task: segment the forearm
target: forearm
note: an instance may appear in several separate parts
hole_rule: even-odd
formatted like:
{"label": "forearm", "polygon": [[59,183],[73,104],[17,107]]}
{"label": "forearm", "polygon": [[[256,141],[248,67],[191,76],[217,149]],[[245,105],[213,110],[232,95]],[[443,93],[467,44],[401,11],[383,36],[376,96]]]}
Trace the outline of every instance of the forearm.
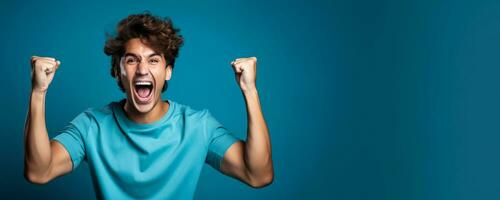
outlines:
{"label": "forearm", "polygon": [[243,91],[246,104],[248,125],[247,138],[245,145],[244,157],[246,166],[249,174],[252,177],[273,177],[273,170],[270,138],[268,129],[263,115],[257,90],[253,89],[248,91]]}
{"label": "forearm", "polygon": [[25,172],[27,176],[44,174],[50,166],[51,155],[51,151],[49,138],[46,127],[45,118],[45,101],[46,93],[44,92],[32,91],[30,99],[30,103],[26,122],[25,131]]}

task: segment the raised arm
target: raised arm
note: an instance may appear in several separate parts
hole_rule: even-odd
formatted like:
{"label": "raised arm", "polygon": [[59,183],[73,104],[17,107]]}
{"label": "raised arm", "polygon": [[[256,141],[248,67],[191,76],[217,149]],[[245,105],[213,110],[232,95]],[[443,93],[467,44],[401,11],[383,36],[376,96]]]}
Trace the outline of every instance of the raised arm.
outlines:
{"label": "raised arm", "polygon": [[65,148],[58,142],[50,142],[46,127],[45,118],[45,103],[46,93],[49,86],[60,63],[60,62],[53,58],[32,56],[31,60],[32,88],[27,118],[25,126],[25,159],[24,174],[26,179],[32,183],[43,184],[48,182],[56,177],[71,171],[72,167],[72,163],[69,155]]}
{"label": "raised arm", "polygon": [[236,79],[242,91],[246,104],[248,125],[247,130],[247,138],[246,142],[238,142],[231,146],[226,152],[223,159],[221,167],[222,172],[228,175],[236,178],[244,182],[253,187],[258,188],[263,187],[272,183],[274,177],[274,173],[272,161],[271,148],[269,133],[262,111],[258,94],[255,82],[256,80],[256,65],[257,59],[254,57],[237,59],[231,63],[236,75]]}

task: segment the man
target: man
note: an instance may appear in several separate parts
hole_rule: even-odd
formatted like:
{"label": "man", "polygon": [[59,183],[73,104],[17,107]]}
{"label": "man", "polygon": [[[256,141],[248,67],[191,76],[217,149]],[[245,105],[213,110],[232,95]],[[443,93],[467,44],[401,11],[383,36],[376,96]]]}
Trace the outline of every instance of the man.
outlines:
{"label": "man", "polygon": [[47,90],[61,62],[54,58],[33,56],[31,60],[32,70],[32,89],[28,114],[25,129],[25,176],[31,183],[42,184],[73,171],[83,159],[88,163],[98,198],[129,199],[192,199],[203,164],[207,163],[216,169],[253,187],[263,187],[271,183],[274,175],[268,129],[262,113],[256,86],[256,57],[235,59],[231,64],[246,103],[248,122],[247,142],[238,140],[213,117],[207,110],[197,111],[189,107],[170,100],[163,101],[160,94],[166,90],[178,52],[183,40],[169,19],[162,19],[146,13],[129,16],[118,24],[116,37],[109,38],[105,46],[105,53],[111,56],[111,75],[116,78],[118,85],[126,95],[126,99],[112,103],[100,109],[89,109],[79,115],[54,138],[49,140],[45,122],[45,101]]}

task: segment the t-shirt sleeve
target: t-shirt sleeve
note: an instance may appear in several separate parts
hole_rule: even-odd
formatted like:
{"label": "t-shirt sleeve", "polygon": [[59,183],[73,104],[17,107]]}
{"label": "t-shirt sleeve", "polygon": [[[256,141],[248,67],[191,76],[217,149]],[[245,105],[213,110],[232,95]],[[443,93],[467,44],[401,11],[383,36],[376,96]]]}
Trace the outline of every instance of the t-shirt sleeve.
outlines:
{"label": "t-shirt sleeve", "polygon": [[76,169],[80,163],[84,159],[86,155],[85,150],[84,139],[87,134],[88,128],[91,122],[88,112],[84,112],[79,115],[68,124],[68,125],[58,132],[58,135],[51,139],[57,141],[63,145],[69,154],[71,158],[72,164],[72,170]]}
{"label": "t-shirt sleeve", "polygon": [[208,136],[208,152],[205,163],[206,162],[215,169],[220,171],[220,167],[224,154],[229,147],[236,142],[240,140],[236,138],[236,137],[232,135],[230,131],[223,126],[212,116],[208,110],[206,110],[205,121],[206,128],[206,132]]}

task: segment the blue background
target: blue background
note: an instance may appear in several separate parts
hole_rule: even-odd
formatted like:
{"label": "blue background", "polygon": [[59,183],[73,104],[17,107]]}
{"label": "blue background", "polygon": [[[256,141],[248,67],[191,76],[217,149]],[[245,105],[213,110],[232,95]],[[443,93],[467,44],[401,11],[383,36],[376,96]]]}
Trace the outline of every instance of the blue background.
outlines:
{"label": "blue background", "polygon": [[87,165],[83,164],[74,172],[43,186],[28,184],[23,177],[23,129],[30,92],[30,69],[29,60],[31,55],[52,56],[62,61],[47,97],[47,125],[51,136],[86,108],[103,106],[110,102],[121,99],[123,95],[109,74],[109,58],[103,54],[105,32],[112,32],[117,22],[128,15],[148,10],[157,15],[170,16],[186,38],[165,97],[198,109],[209,108],[217,119],[242,139],[246,136],[246,113],[242,97],[229,64],[232,59],[244,56],[258,56],[258,86],[265,116],[271,132],[275,170],[275,182],[264,189],[255,190],[208,167],[204,168],[195,196],[199,199],[475,199],[500,199],[500,80],[500,1],[419,0],[405,1],[392,0],[270,1],[253,0],[249,1],[111,1],[107,2],[69,1],[56,2],[2,1],[0,5],[0,48],[1,124],[2,143],[0,147],[0,194],[5,197],[24,199],[93,199],[94,193]]}

